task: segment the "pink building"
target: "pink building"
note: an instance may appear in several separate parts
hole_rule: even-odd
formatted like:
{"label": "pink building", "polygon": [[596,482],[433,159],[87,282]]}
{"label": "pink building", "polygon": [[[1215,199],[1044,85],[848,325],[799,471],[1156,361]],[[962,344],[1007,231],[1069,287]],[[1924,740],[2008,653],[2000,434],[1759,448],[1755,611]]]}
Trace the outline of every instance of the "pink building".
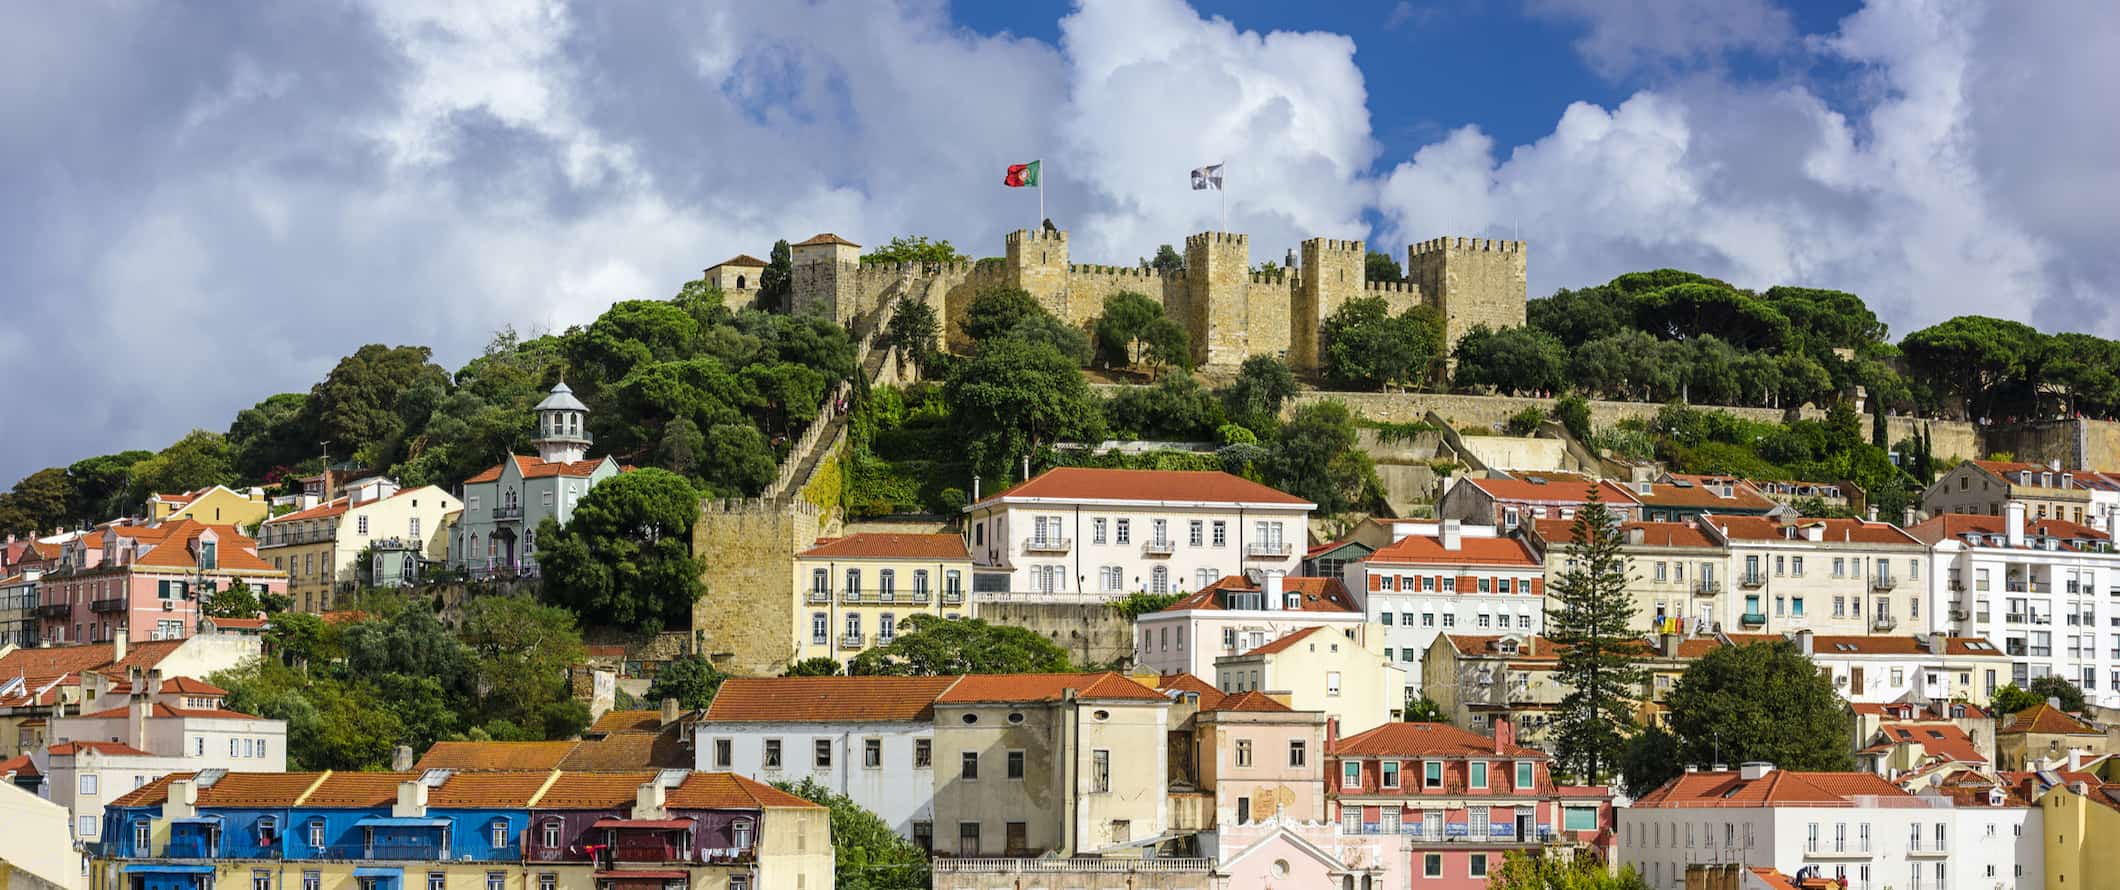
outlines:
{"label": "pink building", "polygon": [[1328,729],[1329,766],[1328,786],[1341,836],[1396,836],[1404,839],[1414,884],[1426,889],[1481,888],[1509,851],[1536,853],[1552,842],[1572,843],[1609,852],[1613,815],[1610,792],[1603,788],[1565,788],[1554,785],[1546,753],[1516,745],[1511,723],[1499,720],[1492,739],[1439,723],[1393,723],[1343,739],[1334,739],[1336,726]]}
{"label": "pink building", "polygon": [[285,593],[288,576],[257,557],[255,541],[229,526],[209,525],[186,519],[153,527],[113,526],[68,543],[57,567],[40,578],[37,616],[45,643],[106,642],[123,626],[133,640],[183,639],[196,632],[202,598],[234,584],[246,584],[259,593]]}

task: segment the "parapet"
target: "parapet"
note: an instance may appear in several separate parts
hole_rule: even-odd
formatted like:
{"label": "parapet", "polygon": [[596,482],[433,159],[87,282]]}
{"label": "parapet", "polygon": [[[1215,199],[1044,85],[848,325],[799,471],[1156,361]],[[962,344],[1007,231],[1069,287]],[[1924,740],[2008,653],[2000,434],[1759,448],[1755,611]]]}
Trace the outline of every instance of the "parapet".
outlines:
{"label": "parapet", "polygon": [[1418,284],[1410,281],[1393,282],[1375,281],[1365,281],[1363,287],[1365,291],[1385,293],[1420,293],[1420,288]]}
{"label": "parapet", "polygon": [[1286,283],[1287,279],[1286,269],[1277,269],[1273,271],[1255,271],[1250,273],[1250,281],[1255,284],[1264,284],[1271,283],[1275,284]]}
{"label": "parapet", "polygon": [[1185,242],[1188,246],[1213,244],[1222,245],[1248,246],[1248,236],[1244,234],[1223,232],[1204,232],[1185,237]]}
{"label": "parapet", "polygon": [[1032,230],[1019,229],[1008,233],[1005,237],[1005,244],[1015,244],[1028,241],[1034,242],[1043,241],[1064,244],[1068,241],[1068,232],[1059,230],[1048,231],[1041,228]]}
{"label": "parapet", "polygon": [[1322,252],[1348,252],[1360,255],[1366,255],[1366,243],[1361,240],[1332,239],[1326,238],[1312,238],[1302,241],[1304,247],[1316,243]]}
{"label": "parapet", "polygon": [[1503,252],[1508,253],[1522,252],[1525,248],[1525,242],[1494,239],[1472,238],[1459,236],[1432,239],[1411,245],[1410,252],[1415,255],[1453,251]]}
{"label": "parapet", "polygon": [[1149,279],[1158,279],[1164,276],[1153,268],[1143,268],[1139,266],[1119,266],[1095,264],[1077,264],[1069,263],[1068,273],[1072,275],[1100,275]]}

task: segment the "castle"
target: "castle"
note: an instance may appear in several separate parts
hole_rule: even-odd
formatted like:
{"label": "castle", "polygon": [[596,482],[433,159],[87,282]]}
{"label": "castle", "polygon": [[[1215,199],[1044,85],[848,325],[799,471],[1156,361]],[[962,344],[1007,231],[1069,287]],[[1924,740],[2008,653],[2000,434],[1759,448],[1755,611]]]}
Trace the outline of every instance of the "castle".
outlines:
{"label": "castle", "polygon": [[[861,264],[859,245],[829,232],[792,245],[792,312],[818,312],[845,324],[903,296],[927,303],[944,322],[949,347],[960,350],[967,345],[961,332],[966,307],[978,290],[998,284],[1022,288],[1060,319],[1087,328],[1109,295],[1130,290],[1160,301],[1167,314],[1188,328],[1196,364],[1227,367],[1259,354],[1284,356],[1298,372],[1318,369],[1322,322],[1347,301],[1364,296],[1383,297],[1395,313],[1416,305],[1433,305],[1445,320],[1446,342],[1452,344],[1477,324],[1499,329],[1525,323],[1527,250],[1525,242],[1456,237],[1434,239],[1408,246],[1405,282],[1365,282],[1365,241],[1319,238],[1303,240],[1293,268],[1252,272],[1247,235],[1208,231],[1185,238],[1183,272],[1165,274],[1141,267],[1072,263],[1066,230],[1016,231],[1007,234],[1003,258],[943,265]],[[742,255],[705,271],[733,302],[754,300],[763,263]]]}

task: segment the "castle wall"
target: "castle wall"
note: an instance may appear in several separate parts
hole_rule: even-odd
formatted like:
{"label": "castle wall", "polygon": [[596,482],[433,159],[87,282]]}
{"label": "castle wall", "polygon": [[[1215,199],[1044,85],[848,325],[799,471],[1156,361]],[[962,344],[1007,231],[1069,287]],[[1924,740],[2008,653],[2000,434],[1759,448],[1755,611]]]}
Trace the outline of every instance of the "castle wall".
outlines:
{"label": "castle wall", "polygon": [[1286,358],[1291,346],[1293,277],[1286,269],[1272,272],[1251,274],[1245,297],[1242,318],[1237,318],[1225,338],[1228,346],[1215,363],[1236,365],[1255,354]]}
{"label": "castle wall", "polygon": [[1363,292],[1366,246],[1363,241],[1314,238],[1301,242],[1301,269],[1292,287],[1288,357],[1291,367],[1300,372],[1316,371],[1322,364],[1322,322],[1350,299]]}
{"label": "castle wall", "polygon": [[[1184,321],[1191,336],[1195,364],[1240,364],[1247,355],[1248,340],[1242,329],[1249,300],[1248,237],[1241,234],[1210,232],[1187,236],[1185,243],[1186,263]],[[1243,299],[1230,299],[1242,293]]]}
{"label": "castle wall", "polygon": [[1134,292],[1142,295],[1164,307],[1167,315],[1171,313],[1170,293],[1174,289],[1182,289],[1184,278],[1180,275],[1167,276],[1135,266],[1072,265],[1068,275],[1068,313],[1061,318],[1086,330],[1103,311],[1103,304],[1108,297],[1121,292]]}
{"label": "castle wall", "polygon": [[1018,230],[1008,233],[1005,239],[1006,248],[1005,259],[1010,285],[1023,289],[1055,316],[1064,319],[1070,318],[1067,303],[1069,253],[1067,233],[1032,230]]}
{"label": "castle wall", "polygon": [[706,592],[693,607],[692,630],[702,650],[720,670],[740,675],[773,676],[781,673],[794,652],[792,633],[798,625],[792,586],[794,554],[812,545],[821,532],[821,510],[807,503],[777,504],[755,500],[707,501],[693,529],[693,553],[703,562]]}
{"label": "castle wall", "polygon": [[1409,246],[1408,279],[1419,286],[1421,294],[1444,315],[1446,344],[1453,347],[1465,332],[1482,323],[1493,329],[1524,325],[1527,312],[1527,249],[1524,242],[1474,238],[1454,237],[1434,239]]}

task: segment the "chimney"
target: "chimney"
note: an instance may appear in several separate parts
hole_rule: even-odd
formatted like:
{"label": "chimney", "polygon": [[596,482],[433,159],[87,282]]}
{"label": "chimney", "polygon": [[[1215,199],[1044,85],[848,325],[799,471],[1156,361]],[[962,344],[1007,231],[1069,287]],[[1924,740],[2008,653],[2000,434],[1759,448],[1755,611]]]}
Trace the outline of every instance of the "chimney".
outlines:
{"label": "chimney", "polygon": [[195,779],[173,780],[167,788],[167,800],[163,809],[164,817],[170,819],[192,818],[196,813],[196,804],[198,787]]}
{"label": "chimney", "polygon": [[126,743],[141,750],[146,750],[146,737],[147,733],[146,722],[151,711],[151,700],[140,691],[140,687],[135,684],[128,708],[128,725],[130,736]]}
{"label": "chimney", "polygon": [[652,780],[638,785],[636,803],[632,815],[633,819],[662,819],[666,817],[665,800],[665,790],[659,780]]}
{"label": "chimney", "polygon": [[1284,589],[1283,577],[1278,574],[1270,574],[1264,579],[1263,588],[1266,610],[1277,611],[1283,609]]}
{"label": "chimney", "polygon": [[1775,770],[1774,763],[1763,761],[1751,761],[1740,764],[1740,776],[1743,780],[1752,781],[1762,779]]}
{"label": "chimney", "polygon": [[2083,768],[2085,749],[2077,747],[2071,747],[2068,752],[2068,770],[2074,772],[2080,772]]}
{"label": "chimney", "polygon": [[426,814],[429,789],[426,783],[417,779],[400,782],[398,786],[397,799],[392,812],[393,817],[402,818],[424,818]]}
{"label": "chimney", "polygon": [[1325,751],[1328,755],[1336,750],[1339,733],[1339,721],[1337,717],[1328,717],[1326,721],[1325,740]]}
{"label": "chimney", "polygon": [[678,721],[681,715],[681,711],[678,699],[671,697],[662,699],[660,709],[659,726],[666,727]]}
{"label": "chimney", "polygon": [[1516,742],[1512,720],[1507,715],[1497,715],[1493,721],[1493,753],[1498,756],[1507,754],[1509,748],[1514,746]]}
{"label": "chimney", "polygon": [[1925,636],[1921,639],[1927,652],[1934,655],[1941,655],[1945,650],[1947,635],[1940,631]]}
{"label": "chimney", "polygon": [[115,629],[112,644],[113,648],[112,659],[114,663],[124,661],[128,651],[129,633],[125,623],[121,622]]}
{"label": "chimney", "polygon": [[2006,544],[2011,547],[2021,547],[2025,545],[2026,505],[2020,501],[2010,501],[2004,507]]}
{"label": "chimney", "polygon": [[395,772],[406,772],[412,770],[414,765],[413,749],[408,745],[398,745],[393,751],[390,769]]}
{"label": "chimney", "polygon": [[1875,505],[1870,505],[1867,510],[1867,522],[1877,522],[1879,517],[1879,508]]}
{"label": "chimney", "polygon": [[2045,701],[2049,707],[2057,711],[2062,711],[2061,703],[2058,697],[2048,696]]}
{"label": "chimney", "polygon": [[1808,657],[1814,655],[1814,638],[1813,631],[1807,628],[1796,631],[1794,639],[1801,653]]}
{"label": "chimney", "polygon": [[1917,512],[1915,507],[1911,504],[1904,508],[1903,515],[1903,527],[1911,527],[1917,524]]}
{"label": "chimney", "polygon": [[1677,658],[1682,637],[1680,634],[1664,633],[1659,635],[1660,650],[1664,658]]}
{"label": "chimney", "polygon": [[1457,551],[1462,549],[1461,532],[1461,524],[1459,519],[1444,519],[1440,524],[1440,544],[1447,551]]}
{"label": "chimney", "polygon": [[1625,530],[1625,539],[1627,544],[1632,545],[1644,545],[1646,542],[1646,530],[1639,526],[1630,527]]}

